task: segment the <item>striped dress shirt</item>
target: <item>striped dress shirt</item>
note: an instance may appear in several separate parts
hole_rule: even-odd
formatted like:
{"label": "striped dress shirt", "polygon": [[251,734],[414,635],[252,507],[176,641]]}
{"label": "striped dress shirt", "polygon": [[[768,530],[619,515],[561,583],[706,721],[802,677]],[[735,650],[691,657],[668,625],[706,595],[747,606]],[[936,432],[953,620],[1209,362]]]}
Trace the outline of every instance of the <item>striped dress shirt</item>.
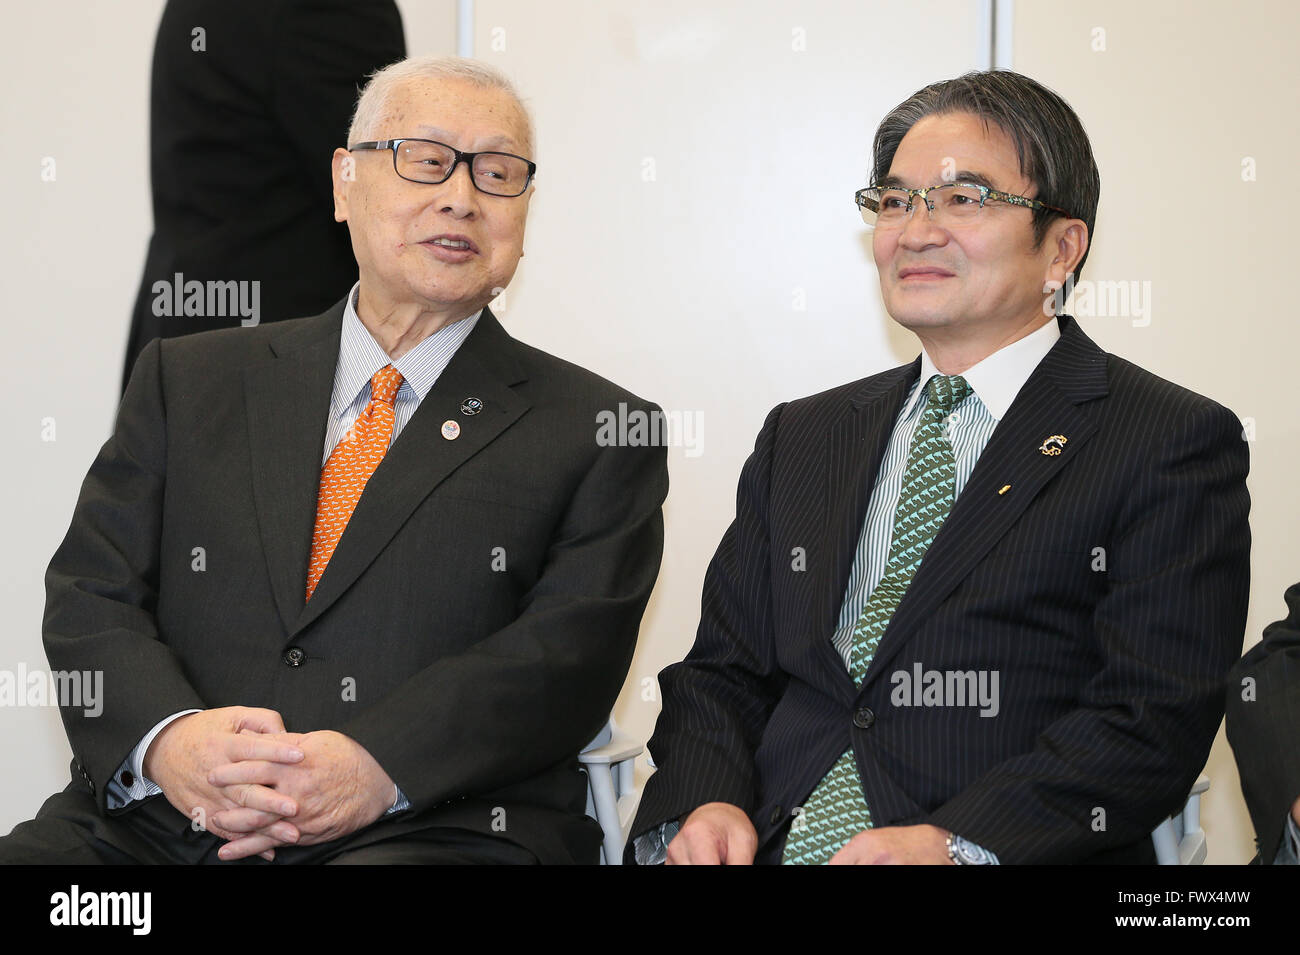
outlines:
{"label": "striped dress shirt", "polygon": [[[835,632],[831,640],[848,667],[851,658],[854,628],[868,599],[884,575],[911,440],[929,397],[923,385],[940,372],[923,348],[921,374],[904,401],[884,455],[869,505]],[[1037,365],[1061,336],[1056,320],[1049,320],[1039,329],[997,351],[962,373],[973,391],[944,421],[945,432],[953,450],[956,464],[954,501],[958,497],[997,425]]]}
{"label": "striped dress shirt", "polygon": [[[905,399],[889,441],[872,494],[832,643],[850,671],[854,630],[869,597],[884,576],[911,441],[929,397],[924,384],[940,372],[923,347],[920,374]],[[973,390],[944,420],[944,429],[955,458],[954,504],[997,425],[1037,365],[1060,337],[1058,322],[1050,320],[1040,328],[980,361],[962,374]],[[982,850],[987,857],[996,861],[994,853]]]}
{"label": "striped dress shirt", "polygon": [[392,360],[361,322],[355,308],[359,287],[359,282],[349,294],[343,317],[339,352],[322,461],[322,469],[333,450],[368,405],[371,395],[370,382],[376,372],[391,363],[402,375],[404,380],[395,398],[395,422],[391,442],[396,439],[465,339],[473,331],[482,310],[469,317],[445,326],[424,339],[396,360]]}

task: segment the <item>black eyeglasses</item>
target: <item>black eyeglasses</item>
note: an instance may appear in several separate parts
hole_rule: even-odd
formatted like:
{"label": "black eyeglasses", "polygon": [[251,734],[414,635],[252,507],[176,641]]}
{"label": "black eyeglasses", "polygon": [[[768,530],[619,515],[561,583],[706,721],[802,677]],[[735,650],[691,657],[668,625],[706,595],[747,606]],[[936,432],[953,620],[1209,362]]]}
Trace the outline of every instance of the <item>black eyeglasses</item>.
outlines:
{"label": "black eyeglasses", "polygon": [[536,163],[516,155],[502,152],[462,152],[446,144],[422,139],[394,139],[358,143],[348,146],[348,150],[392,150],[395,172],[402,178],[416,183],[437,184],[447,181],[461,162],[465,162],[470,171],[474,187],[485,194],[502,197],[517,197],[525,192],[536,172]]}

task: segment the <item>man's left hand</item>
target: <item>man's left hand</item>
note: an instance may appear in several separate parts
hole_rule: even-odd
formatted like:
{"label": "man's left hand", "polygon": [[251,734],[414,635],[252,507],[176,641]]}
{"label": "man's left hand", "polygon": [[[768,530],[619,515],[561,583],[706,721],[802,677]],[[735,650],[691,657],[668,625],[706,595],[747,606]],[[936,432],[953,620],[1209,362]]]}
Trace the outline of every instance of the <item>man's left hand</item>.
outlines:
{"label": "man's left hand", "polygon": [[[335,840],[377,821],[394,802],[395,783],[364,747],[344,734],[328,730],[301,734],[266,734],[272,739],[296,745],[304,754],[304,760],[293,764],[248,760],[221,765],[209,773],[209,783],[238,790],[247,786],[265,786],[293,799],[299,808],[297,814],[283,819],[298,829],[297,845],[310,845]],[[255,855],[283,842],[260,831],[267,823],[264,813],[244,808],[221,811],[212,818],[220,828],[249,835],[231,841],[218,852],[223,861]]]}
{"label": "man's left hand", "polygon": [[952,864],[947,848],[948,832],[932,825],[924,824],[912,826],[899,826],[868,829],[851,838],[830,860],[830,865]]}

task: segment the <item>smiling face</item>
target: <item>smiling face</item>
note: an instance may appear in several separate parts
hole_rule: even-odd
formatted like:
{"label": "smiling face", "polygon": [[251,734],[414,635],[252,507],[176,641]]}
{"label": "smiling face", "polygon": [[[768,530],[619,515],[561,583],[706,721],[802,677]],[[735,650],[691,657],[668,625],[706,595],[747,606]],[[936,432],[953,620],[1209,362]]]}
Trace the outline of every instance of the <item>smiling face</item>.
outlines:
{"label": "smiling face", "polygon": [[[902,229],[875,230],[872,244],[886,310],[896,321],[917,333],[924,343],[969,341],[980,358],[1045,323],[1043,287],[1051,281],[1062,285],[1086,249],[1087,229],[1079,219],[1053,219],[1041,246],[1035,249],[1031,209],[991,201],[968,223],[964,221],[943,228],[932,221],[920,196],[913,199],[913,213]],[[985,129],[979,117],[965,112],[926,116],[903,136],[888,172],[901,186],[920,188],[968,178],[998,191],[1033,197],[1037,189],[1020,171],[1015,142],[995,124]]]}
{"label": "smiling face", "polygon": [[[340,148],[333,156],[335,219],[347,222],[360,274],[362,298],[374,312],[386,315],[407,308],[444,315],[451,321],[468,316],[484,306],[510,282],[522,254],[526,215],[533,187],[519,197],[496,197],[479,192],[472,184],[467,164],[461,162],[447,181],[436,185],[406,181],[395,173],[392,151],[359,150],[351,153]],[[362,139],[419,138],[440,141],[464,152],[501,151],[532,158],[526,122],[516,101],[506,92],[457,79],[424,78],[407,81],[391,91],[379,128],[361,131]]]}

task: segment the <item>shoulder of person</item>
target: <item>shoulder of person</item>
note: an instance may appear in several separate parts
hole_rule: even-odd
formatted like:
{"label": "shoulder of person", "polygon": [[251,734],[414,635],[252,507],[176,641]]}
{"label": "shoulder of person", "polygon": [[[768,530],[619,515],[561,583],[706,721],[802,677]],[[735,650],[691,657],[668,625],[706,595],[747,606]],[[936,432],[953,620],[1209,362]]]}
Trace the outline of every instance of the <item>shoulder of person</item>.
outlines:
{"label": "shoulder of person", "polygon": [[1207,423],[1217,417],[1231,416],[1234,421],[1238,420],[1234,413],[1216,400],[1151,372],[1121,357],[1107,353],[1109,397],[1120,399],[1124,404],[1142,408],[1141,417],[1157,427],[1171,427],[1193,419]]}
{"label": "shoulder of person", "polygon": [[587,368],[511,337],[510,342],[521,370],[526,374],[532,396],[539,397],[544,394],[548,403],[580,410],[608,411],[617,414],[621,405],[627,409],[646,412],[661,410],[657,404],[636,394],[620,385]]}

